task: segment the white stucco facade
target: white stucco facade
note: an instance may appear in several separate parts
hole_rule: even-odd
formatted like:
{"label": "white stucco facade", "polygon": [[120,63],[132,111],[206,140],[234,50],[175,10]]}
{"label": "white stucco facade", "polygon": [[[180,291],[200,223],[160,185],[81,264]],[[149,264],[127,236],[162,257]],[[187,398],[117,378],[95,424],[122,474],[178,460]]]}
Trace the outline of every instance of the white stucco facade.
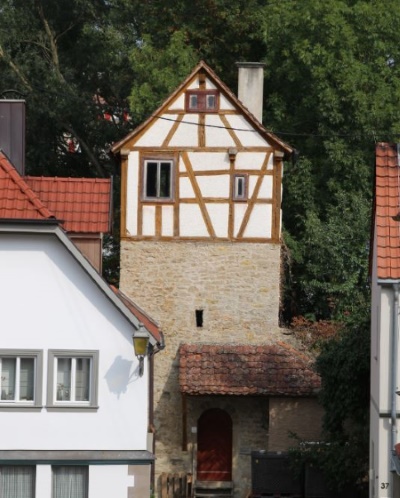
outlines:
{"label": "white stucco facade", "polygon": [[[370,498],[400,498],[399,478],[396,471],[400,470],[394,463],[393,454],[394,445],[400,442],[399,396],[395,394],[400,385],[399,367],[394,368],[394,356],[399,360],[399,352],[396,346],[396,335],[398,344],[399,329],[398,324],[399,309],[395,299],[396,287],[400,286],[400,282],[392,281],[381,281],[377,280],[376,257],[373,261],[371,291],[372,295],[371,318],[371,393],[370,416]],[[376,254],[376,240],[374,246],[374,254]]]}
{"label": "white stucco facade", "polygon": [[[128,312],[100,278],[61,232],[59,228],[39,230],[27,228],[25,232],[15,227],[0,227],[0,299],[1,305],[0,358],[11,358],[35,352],[35,401],[18,401],[6,399],[6,375],[2,376],[3,392],[0,402],[0,425],[3,429],[0,441],[0,465],[18,465],[20,460],[35,467],[36,497],[48,498],[52,496],[52,465],[83,465],[88,468],[89,498],[124,498],[132,496],[147,497],[150,492],[150,465],[153,457],[147,450],[149,368],[145,365],[143,377],[138,375],[138,361],[133,352],[132,337],[135,329]],[[59,402],[51,395],[58,380],[52,363],[59,352],[67,356],[87,356],[91,359],[90,382],[90,402]]]}

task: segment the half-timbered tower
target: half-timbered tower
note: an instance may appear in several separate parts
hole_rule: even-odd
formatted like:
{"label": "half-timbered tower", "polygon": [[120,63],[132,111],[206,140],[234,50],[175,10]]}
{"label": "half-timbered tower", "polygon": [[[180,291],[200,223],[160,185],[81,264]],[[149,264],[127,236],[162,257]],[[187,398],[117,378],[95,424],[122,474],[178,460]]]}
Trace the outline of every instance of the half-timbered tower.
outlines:
{"label": "half-timbered tower", "polygon": [[166,336],[167,350],[155,367],[155,430],[157,473],[183,471],[193,473],[196,489],[219,486],[238,497],[245,496],[250,486],[250,453],[257,448],[276,452],[288,446],[288,429],[308,435],[317,425],[304,419],[302,410],[311,411],[319,380],[309,368],[306,359],[285,342],[285,337],[278,325],[280,273],[281,201],[282,164],[292,153],[291,148],[261,125],[261,113],[263,68],[258,64],[244,64],[239,68],[240,101],[205,63],[201,62],[175,92],[139,127],[112,148],[121,155],[121,289],[140,303],[158,320]]}

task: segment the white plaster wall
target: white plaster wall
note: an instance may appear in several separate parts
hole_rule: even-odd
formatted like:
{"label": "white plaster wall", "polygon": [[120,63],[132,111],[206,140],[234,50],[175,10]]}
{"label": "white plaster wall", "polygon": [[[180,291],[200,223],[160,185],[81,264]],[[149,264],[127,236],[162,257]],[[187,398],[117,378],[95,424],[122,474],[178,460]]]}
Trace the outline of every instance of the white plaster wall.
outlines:
{"label": "white plaster wall", "polygon": [[244,234],[247,237],[252,237],[271,238],[271,228],[272,206],[269,204],[256,204],[253,208],[249,221]]}
{"label": "white plaster wall", "polygon": [[52,497],[52,473],[50,465],[37,465],[36,468],[35,491],[36,491],[35,496],[39,498]]}
{"label": "white plaster wall", "polygon": [[234,141],[230,135],[224,124],[219,116],[215,114],[205,114],[205,120],[206,128],[205,126],[206,146],[209,147],[214,147],[218,146],[223,147],[237,147]]}
{"label": "white plaster wall", "polygon": [[168,206],[162,206],[162,235],[165,236],[172,236],[173,234],[174,216],[174,209],[172,206],[166,205]]}
{"label": "white plaster wall", "polygon": [[154,205],[144,205],[142,209],[142,218],[143,222],[142,231],[143,235],[148,236],[154,236],[155,234],[155,213],[156,209]]}
{"label": "white plaster wall", "polygon": [[[269,176],[265,176],[263,177],[258,196],[259,199],[272,199],[273,195],[273,178],[270,174]],[[249,182],[251,190],[252,192],[257,182],[258,178],[254,176],[250,176],[249,178]]]}
{"label": "white plaster wall", "polygon": [[235,129],[235,133],[243,146],[266,146],[270,145],[267,141],[262,138],[259,134],[242,115],[227,115],[227,119],[231,127]]}
{"label": "white plaster wall", "polygon": [[183,94],[181,94],[170,104],[169,109],[172,110],[181,110],[184,108],[185,104],[185,95]]}
{"label": "white plaster wall", "polygon": [[239,231],[245,214],[247,210],[248,205],[244,203],[236,203],[234,206],[234,235],[237,236]]}
{"label": "white plaster wall", "polygon": [[180,209],[180,235],[184,237],[195,236],[209,236],[207,228],[204,222],[202,214],[198,205],[186,204],[181,204]]}
{"label": "white plaster wall", "polygon": [[230,193],[229,188],[230,184],[230,180],[229,175],[220,175],[216,176],[198,176],[197,180],[202,196],[206,198],[208,197],[213,198],[224,198],[229,199]]}
{"label": "white plaster wall", "polygon": [[128,487],[134,487],[135,476],[128,476],[128,465],[91,465],[89,468],[89,494],[88,498],[126,498],[128,495]]}
{"label": "white plaster wall", "polygon": [[4,408],[0,409],[0,426],[6,428],[0,440],[0,448],[24,450],[36,449],[47,450],[130,450],[146,448],[148,402],[147,398],[148,368],[142,378],[138,377],[137,369],[138,365],[133,353],[131,338],[133,331],[131,326],[55,236],[47,235],[16,235],[3,233],[0,237],[0,301],[2,305],[1,348],[43,350],[43,405],[46,405],[47,383],[47,353],[49,349],[99,350],[98,410],[68,409],[61,411],[47,410],[45,406],[39,411],[11,411]]}
{"label": "white plaster wall", "polygon": [[179,179],[179,190],[180,198],[195,198],[195,194],[190,179],[187,177],[183,177]]}
{"label": "white plaster wall", "polygon": [[380,342],[379,340],[380,357],[378,362],[379,380],[379,409],[389,411],[391,407],[391,378],[390,374],[391,368],[391,323],[393,300],[392,290],[391,287],[381,287],[381,299],[380,306],[381,310],[380,325]]}
{"label": "white plaster wall", "polygon": [[[194,147],[198,145],[198,124],[199,118],[197,114],[185,114],[182,121],[173,135],[168,145],[174,147],[181,146],[192,146]],[[165,115],[170,119],[170,115]]]}
{"label": "white plaster wall", "polygon": [[215,232],[217,237],[228,237],[228,228],[229,204],[219,204],[208,203],[206,206],[208,212]]}
{"label": "white plaster wall", "polygon": [[[260,170],[262,166],[265,159],[265,153],[253,152],[239,152],[236,157],[235,164],[235,169],[240,170]],[[267,169],[272,171],[273,167],[273,154],[270,154]]]}
{"label": "white plaster wall", "polygon": [[166,115],[162,115],[162,119],[155,119],[150,126],[146,133],[137,140],[135,144],[137,146],[150,146],[152,147],[161,146],[165,138],[177,119],[177,115],[171,114]]}
{"label": "white plaster wall", "polygon": [[235,108],[230,102],[224,95],[220,94],[220,109],[223,110],[235,110]]}
{"label": "white plaster wall", "polygon": [[[128,488],[133,488],[133,496],[138,496],[138,498],[146,498],[135,494],[135,475],[128,476],[128,465],[122,465],[89,465],[89,491],[88,498],[126,498],[128,495]],[[52,465],[36,465],[35,496],[41,498],[50,498],[52,495]]]}
{"label": "white plaster wall", "polygon": [[[212,152],[197,152],[189,153],[189,158],[194,171],[208,171],[229,170],[230,166],[229,156],[227,151],[222,153]],[[185,171],[185,166],[183,165],[183,171]]]}
{"label": "white plaster wall", "polygon": [[137,218],[138,200],[140,196],[139,187],[139,152],[130,152],[128,159],[127,184],[127,196],[126,223],[126,227],[130,235],[137,235]]}

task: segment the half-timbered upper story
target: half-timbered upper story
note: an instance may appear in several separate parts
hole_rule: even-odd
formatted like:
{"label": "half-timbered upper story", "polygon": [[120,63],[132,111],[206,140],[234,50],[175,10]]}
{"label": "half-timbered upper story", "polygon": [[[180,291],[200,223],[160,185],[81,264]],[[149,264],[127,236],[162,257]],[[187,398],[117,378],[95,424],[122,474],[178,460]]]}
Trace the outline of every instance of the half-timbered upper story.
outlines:
{"label": "half-timbered upper story", "polygon": [[113,147],[113,152],[121,155],[121,176],[122,188],[121,211],[121,237],[136,240],[213,240],[259,242],[278,242],[280,238],[281,222],[281,188],[283,159],[291,153],[292,149],[273,134],[267,131],[257,119],[204,62],[200,62],[190,75],[144,123]]}

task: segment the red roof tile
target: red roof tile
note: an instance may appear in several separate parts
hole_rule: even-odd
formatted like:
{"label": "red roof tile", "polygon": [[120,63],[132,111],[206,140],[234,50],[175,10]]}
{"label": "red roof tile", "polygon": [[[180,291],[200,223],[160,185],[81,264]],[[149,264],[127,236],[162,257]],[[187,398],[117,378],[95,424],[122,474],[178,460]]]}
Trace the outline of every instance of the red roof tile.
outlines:
{"label": "red roof tile", "polygon": [[377,276],[381,279],[400,279],[400,222],[392,219],[400,212],[400,170],[398,162],[398,154],[396,144],[383,143],[378,143],[376,147],[376,175],[375,198],[375,231],[377,243],[376,255],[377,267]]}
{"label": "red roof tile", "polygon": [[136,317],[145,327],[153,336],[159,344],[163,344],[163,339],[162,334],[157,323],[151,318],[130,299],[126,295],[113,285],[109,285],[113,291],[120,299],[125,305]]}
{"label": "red roof tile", "polygon": [[54,218],[54,214],[48,209],[19,174],[10,162],[4,153],[0,151],[0,218],[5,219],[32,220],[41,220]]}
{"label": "red roof tile", "polygon": [[28,176],[24,178],[26,182],[37,194],[40,198],[55,214],[58,219],[62,220],[64,229],[68,232],[87,233],[106,233],[110,231],[111,215],[111,202],[112,188],[111,179],[77,178],[42,177],[32,177]]}
{"label": "red roof tile", "polygon": [[179,349],[180,361],[180,388],[183,393],[194,395],[259,395],[282,396],[314,396],[320,387],[320,378],[314,371],[309,359],[300,352],[282,341],[273,345],[201,344],[182,344]]}

